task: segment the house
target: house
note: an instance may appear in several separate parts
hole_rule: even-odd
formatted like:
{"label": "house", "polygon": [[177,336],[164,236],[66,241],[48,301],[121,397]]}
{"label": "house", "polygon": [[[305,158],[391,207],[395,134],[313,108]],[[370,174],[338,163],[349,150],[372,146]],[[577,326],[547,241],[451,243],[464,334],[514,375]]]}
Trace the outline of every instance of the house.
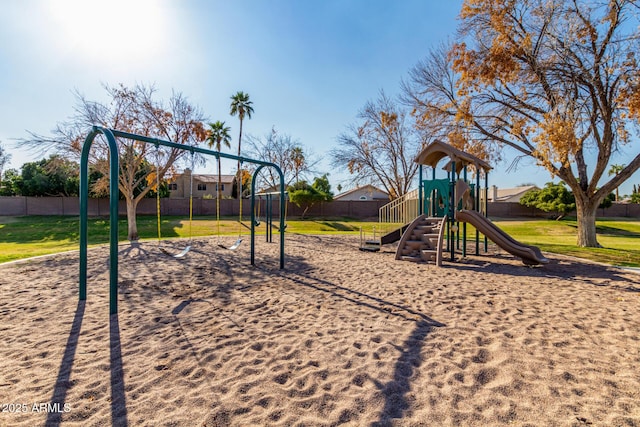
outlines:
{"label": "house", "polygon": [[[259,194],[274,193],[279,193],[280,191],[280,186],[281,185],[277,184],[264,188],[260,188],[255,191]],[[285,190],[287,186],[285,184]]]}
{"label": "house", "polygon": [[522,186],[513,188],[499,189],[495,185],[490,188],[488,197],[490,202],[507,202],[518,203],[524,194],[530,191],[535,190],[540,190],[540,188],[534,185]]}
{"label": "house", "polygon": [[390,198],[388,193],[370,184],[355,188],[334,196],[334,200],[339,201],[359,201],[382,200],[389,200]]}
{"label": "house", "polygon": [[[193,197],[198,198],[216,198],[218,174],[193,174]],[[168,188],[170,192],[170,198],[188,198],[190,194],[190,182],[191,170],[187,168],[182,174],[177,175],[168,182]],[[233,184],[235,180],[235,175],[228,175],[222,174],[220,189],[222,198],[231,198],[233,189]]]}

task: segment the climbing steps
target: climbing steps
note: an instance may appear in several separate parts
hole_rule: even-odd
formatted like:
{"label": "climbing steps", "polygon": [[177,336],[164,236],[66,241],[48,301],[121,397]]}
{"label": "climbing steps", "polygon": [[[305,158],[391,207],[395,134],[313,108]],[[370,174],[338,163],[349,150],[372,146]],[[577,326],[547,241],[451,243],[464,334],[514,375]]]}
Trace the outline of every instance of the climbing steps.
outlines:
{"label": "climbing steps", "polygon": [[425,215],[420,215],[412,222],[407,226],[399,242],[396,253],[396,260],[400,260],[416,262],[433,262],[440,267],[442,260],[442,246],[443,234],[446,222],[446,217],[428,217]]}

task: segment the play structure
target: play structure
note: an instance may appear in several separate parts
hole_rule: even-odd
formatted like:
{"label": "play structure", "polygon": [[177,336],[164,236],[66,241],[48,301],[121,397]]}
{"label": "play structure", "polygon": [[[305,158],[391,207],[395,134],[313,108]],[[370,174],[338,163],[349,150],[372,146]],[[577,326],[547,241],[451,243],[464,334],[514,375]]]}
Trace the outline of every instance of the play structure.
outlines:
{"label": "play structure", "polygon": [[[487,198],[488,176],[491,166],[479,158],[437,140],[425,147],[415,160],[419,165],[419,188],[410,199],[394,201],[391,211],[386,207],[381,208],[380,223],[386,222],[389,217],[404,225],[386,233],[374,230],[373,237],[368,239],[361,230],[360,250],[379,251],[382,245],[398,242],[395,259],[418,262],[433,262],[440,266],[447,253],[453,262],[457,250],[461,250],[463,256],[467,256],[467,224],[471,224],[475,229],[475,254],[480,255],[480,232],[484,235],[484,250],[487,251],[487,239],[491,240],[502,249],[520,258],[525,265],[545,264],[549,262],[537,247],[518,242],[497,226],[487,218],[488,202]],[[436,169],[443,158],[449,158],[443,168],[447,173],[447,178],[436,179]],[[424,179],[424,166],[432,168],[431,179]],[[468,177],[469,173],[475,174],[476,183],[470,183]],[[480,178],[484,176],[484,188],[480,187]],[[392,212],[383,217],[382,212]]]}
{"label": "play structure", "polygon": [[[89,175],[88,170],[90,149],[97,135],[103,135],[108,146],[109,152],[110,237],[109,242],[109,300],[110,314],[117,314],[118,264],[118,207],[119,191],[118,187],[119,153],[116,138],[122,138],[155,145],[157,150],[161,146],[190,151],[193,164],[193,156],[197,153],[218,158],[225,158],[258,165],[253,174],[254,178],[265,167],[272,167],[277,171],[280,181],[280,241],[279,268],[284,270],[285,260],[285,241],[284,236],[286,211],[285,206],[284,177],[282,171],[276,164],[232,155],[193,146],[189,146],[167,141],[96,126],[92,130],[85,139],[82,149],[80,167],[80,237],[79,284],[79,300],[86,300],[87,292],[87,261],[88,239],[88,191]],[[255,228],[256,220],[255,179],[252,179],[251,197],[250,254],[250,264],[255,266]],[[191,240],[185,249],[172,256],[180,258],[190,251]],[[192,218],[192,188],[190,198],[190,222]],[[159,229],[159,244],[162,242]],[[158,225],[161,220],[158,216]],[[156,182],[159,185],[159,177]],[[240,209],[240,220],[242,214]],[[160,210],[158,205],[158,214]]]}

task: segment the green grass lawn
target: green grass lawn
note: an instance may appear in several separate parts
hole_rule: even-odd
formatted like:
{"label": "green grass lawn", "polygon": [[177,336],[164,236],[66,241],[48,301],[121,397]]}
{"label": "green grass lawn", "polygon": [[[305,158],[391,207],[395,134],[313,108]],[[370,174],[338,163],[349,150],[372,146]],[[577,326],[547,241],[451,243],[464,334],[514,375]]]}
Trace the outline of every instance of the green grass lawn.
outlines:
{"label": "green grass lawn", "polygon": [[[560,221],[546,220],[495,220],[496,224],[519,241],[539,246],[541,250],[584,258],[616,265],[640,267],[640,221],[603,219],[597,221],[598,239],[603,248],[580,248],[575,245],[577,224],[574,218]],[[75,217],[49,216],[28,217],[0,217],[0,263],[18,259],[58,252],[78,249],[79,218]],[[339,218],[329,219],[287,220],[287,232],[303,234],[358,234],[361,226],[371,237],[374,226],[379,231],[391,229],[391,225]],[[161,233],[164,239],[189,238],[189,220],[183,217],[163,217]],[[92,217],[89,221],[89,245],[108,244],[109,232],[109,219]],[[192,231],[193,236],[214,236],[218,234],[218,223],[215,217],[199,217],[193,220]],[[242,227],[235,218],[227,217],[220,220],[220,234],[226,236],[249,235],[249,221],[245,221]],[[139,216],[138,229],[141,239],[157,239],[157,225],[155,216]],[[127,235],[127,219],[119,219],[119,239],[125,242]],[[265,234],[264,222],[257,227],[257,234]],[[470,224],[467,228],[469,239],[475,234]]]}
{"label": "green grass lawn", "polygon": [[558,221],[553,220],[495,221],[498,226],[521,242],[538,246],[541,250],[556,253],[588,259],[615,265],[640,267],[640,221],[636,221],[621,219],[598,219],[596,223],[599,243],[604,247],[600,248],[581,248],[576,245],[577,237],[577,222],[574,217]]}
{"label": "green grass lawn", "polygon": [[[0,217],[0,263],[18,259],[77,249],[79,245],[79,218],[64,216],[32,216],[28,217]],[[343,220],[328,220],[287,221],[287,232],[305,234],[358,234],[360,226],[371,227],[371,222]],[[161,228],[162,239],[189,238],[189,219],[183,217],[163,217]],[[89,218],[88,239],[90,246],[109,243],[109,218]],[[199,217],[194,219],[191,225],[192,236],[218,236],[218,222],[215,217]],[[244,220],[242,227],[236,217],[225,217],[220,220],[220,235],[228,236],[249,235],[250,220]],[[140,240],[158,239],[156,216],[139,216],[137,222]],[[119,241],[127,241],[127,221],[122,217],[119,221]],[[257,235],[265,235],[265,225],[263,221],[256,229]],[[280,223],[274,220],[276,226]]]}

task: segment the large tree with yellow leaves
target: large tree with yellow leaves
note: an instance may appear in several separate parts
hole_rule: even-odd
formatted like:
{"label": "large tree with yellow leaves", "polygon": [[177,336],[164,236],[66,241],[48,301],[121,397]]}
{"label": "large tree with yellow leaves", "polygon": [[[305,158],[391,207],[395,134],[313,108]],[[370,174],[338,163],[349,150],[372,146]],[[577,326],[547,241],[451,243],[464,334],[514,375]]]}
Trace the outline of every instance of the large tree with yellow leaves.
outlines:
{"label": "large tree with yellow leaves", "polygon": [[505,146],[516,150],[520,157],[530,157],[569,186],[575,196],[578,221],[578,246],[598,247],[595,224],[596,210],[601,201],[640,168],[640,153],[625,159],[626,166],[613,177],[605,176],[613,153],[622,148],[632,152],[635,127],[640,117],[640,73],[635,55],[638,50],[638,6],[631,0],[603,0],[465,0],[461,12],[460,41],[452,46],[433,50],[430,55],[411,70],[409,79],[404,83],[405,96],[425,123],[434,122],[454,129],[465,128],[471,142],[482,142],[489,152],[498,153]]}
{"label": "large tree with yellow leaves", "polygon": [[[203,123],[204,117],[199,108],[191,104],[185,96],[178,92],[172,94],[168,105],[156,99],[154,87],[140,84],[131,88],[121,84],[117,86],[105,86],[108,102],[104,103],[89,100],[83,95],[76,93],[77,103],[75,107],[76,114],[70,120],[58,123],[51,136],[31,134],[31,138],[21,142],[26,145],[39,148],[43,151],[54,150],[66,158],[79,157],[85,138],[93,125],[167,140],[187,146],[195,146],[204,141],[208,135]],[[151,190],[156,189],[156,173],[160,179],[172,172],[174,164],[190,154],[187,150],[167,147],[155,147],[150,144],[118,137],[117,141],[119,153],[118,187],[126,203],[128,226],[128,239],[135,242],[138,238],[136,217],[137,205]],[[100,135],[93,146],[89,158],[91,169],[100,173],[102,177],[93,184],[93,193],[105,193],[109,186],[109,152],[105,137]]]}

